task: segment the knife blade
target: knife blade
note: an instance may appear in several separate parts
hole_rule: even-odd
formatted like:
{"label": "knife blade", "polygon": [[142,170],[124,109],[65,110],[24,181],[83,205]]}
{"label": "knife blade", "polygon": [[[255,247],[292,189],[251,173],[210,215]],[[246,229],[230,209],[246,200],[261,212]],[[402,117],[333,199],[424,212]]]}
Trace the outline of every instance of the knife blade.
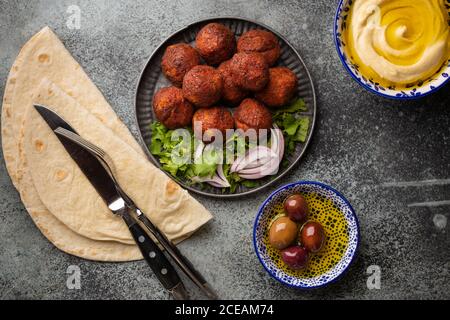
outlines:
{"label": "knife blade", "polygon": [[[56,135],[59,140],[65,149],[81,170],[113,213],[121,215],[128,227],[135,241],[142,253],[146,261],[149,265],[162,285],[173,295],[175,299],[188,299],[189,297],[185,288],[175,269],[164,254],[159,247],[149,236],[129,213],[129,208],[118,191],[113,180],[97,158],[89,152],[75,143],[58,135]],[[41,105],[35,105],[33,106],[53,131],[60,127],[73,132],[78,133],[67,122],[54,112],[46,107]]]}

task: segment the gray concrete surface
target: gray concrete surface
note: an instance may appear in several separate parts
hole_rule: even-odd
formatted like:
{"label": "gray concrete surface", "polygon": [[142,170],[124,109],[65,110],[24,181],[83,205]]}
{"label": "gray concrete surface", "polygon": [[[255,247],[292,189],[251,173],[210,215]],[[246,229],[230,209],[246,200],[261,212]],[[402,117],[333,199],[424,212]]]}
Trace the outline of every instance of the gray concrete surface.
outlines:
{"label": "gray concrete surface", "polygon": [[[0,92],[3,92],[8,71],[20,48],[32,35],[47,24],[53,28],[100,89],[127,125],[136,133],[133,110],[134,89],[140,72],[153,49],[172,32],[194,20],[213,16],[236,15],[261,21],[282,33],[302,54],[315,82],[318,101],[318,121],[311,145],[304,159],[282,182],[258,194],[239,200],[218,200],[195,196],[215,215],[216,219],[180,247],[217,290],[221,297],[231,299],[337,299],[450,298],[449,206],[428,204],[421,206],[413,203],[450,200],[450,105],[449,86],[430,97],[414,102],[396,102],[380,98],[365,91],[352,81],[341,65],[333,45],[332,28],[337,0],[271,1],[236,0],[220,1],[36,1],[0,0]],[[334,186],[349,198],[357,212],[361,226],[361,244],[357,260],[344,278],[326,288],[305,292],[287,288],[271,279],[258,262],[252,246],[252,225],[258,206],[270,192],[280,185],[302,179],[319,180]],[[0,166],[0,298],[75,299],[169,299],[144,262],[114,264],[88,262],[60,252],[45,239],[31,221],[8,177],[2,160]],[[81,290],[69,290],[66,285],[68,265],[78,265],[81,270]],[[381,269],[381,289],[367,289],[367,267],[377,264]],[[66,25],[69,5],[77,5],[81,10],[81,30],[71,30]],[[428,183],[419,182],[404,186],[398,182],[433,180]],[[197,298],[202,297],[189,285]]]}

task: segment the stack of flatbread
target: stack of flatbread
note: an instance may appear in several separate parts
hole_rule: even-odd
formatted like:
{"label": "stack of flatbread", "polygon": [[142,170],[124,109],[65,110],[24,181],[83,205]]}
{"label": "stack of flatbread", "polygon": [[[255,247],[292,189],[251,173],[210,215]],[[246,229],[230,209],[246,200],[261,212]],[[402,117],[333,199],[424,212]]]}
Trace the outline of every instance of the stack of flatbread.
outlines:
{"label": "stack of flatbread", "polygon": [[83,137],[105,150],[112,158],[117,171],[117,179],[122,188],[157,226],[175,243],[183,240],[211,219],[211,214],[198,202],[147,160],[141,148],[96,87],[53,32],[47,26],[30,39],[22,49],[13,65],[8,78],[3,101],[2,114],[2,146],[7,169],[29,214],[42,233],[57,247],[66,252],[83,258],[101,261],[128,261],[143,258],[122,219],[112,214],[98,194],[66,151],[55,135],[34,108],[33,103],[42,104],[59,114]]}

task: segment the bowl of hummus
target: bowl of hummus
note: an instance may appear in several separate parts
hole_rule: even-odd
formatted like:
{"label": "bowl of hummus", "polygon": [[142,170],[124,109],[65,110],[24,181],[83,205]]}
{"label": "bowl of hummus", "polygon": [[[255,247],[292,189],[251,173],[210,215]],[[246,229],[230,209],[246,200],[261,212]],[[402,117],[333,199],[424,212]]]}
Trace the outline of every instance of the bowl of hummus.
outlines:
{"label": "bowl of hummus", "polygon": [[372,92],[385,97],[397,99],[416,99],[434,92],[443,87],[450,79],[450,0],[341,0],[336,13],[334,31],[335,44],[342,63],[351,76],[362,86]]}

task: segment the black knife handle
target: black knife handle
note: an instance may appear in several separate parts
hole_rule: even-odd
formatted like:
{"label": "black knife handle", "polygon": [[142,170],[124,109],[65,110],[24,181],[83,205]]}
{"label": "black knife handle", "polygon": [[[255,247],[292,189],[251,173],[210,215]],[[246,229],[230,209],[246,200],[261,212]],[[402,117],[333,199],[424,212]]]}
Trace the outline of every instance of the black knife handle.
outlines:
{"label": "black knife handle", "polygon": [[181,281],[176,271],[167,258],[158,246],[132,217],[128,214],[123,214],[122,216],[128,227],[144,258],[158,279],[166,289],[171,290],[180,285]]}
{"label": "black knife handle", "polygon": [[204,286],[207,282],[199,272],[195,268],[191,262],[187,259],[173,243],[166,237],[164,233],[159,230],[144,214],[137,216],[144,224],[153,234],[155,237],[162,245],[167,251],[168,253],[193,282],[200,286]]}

